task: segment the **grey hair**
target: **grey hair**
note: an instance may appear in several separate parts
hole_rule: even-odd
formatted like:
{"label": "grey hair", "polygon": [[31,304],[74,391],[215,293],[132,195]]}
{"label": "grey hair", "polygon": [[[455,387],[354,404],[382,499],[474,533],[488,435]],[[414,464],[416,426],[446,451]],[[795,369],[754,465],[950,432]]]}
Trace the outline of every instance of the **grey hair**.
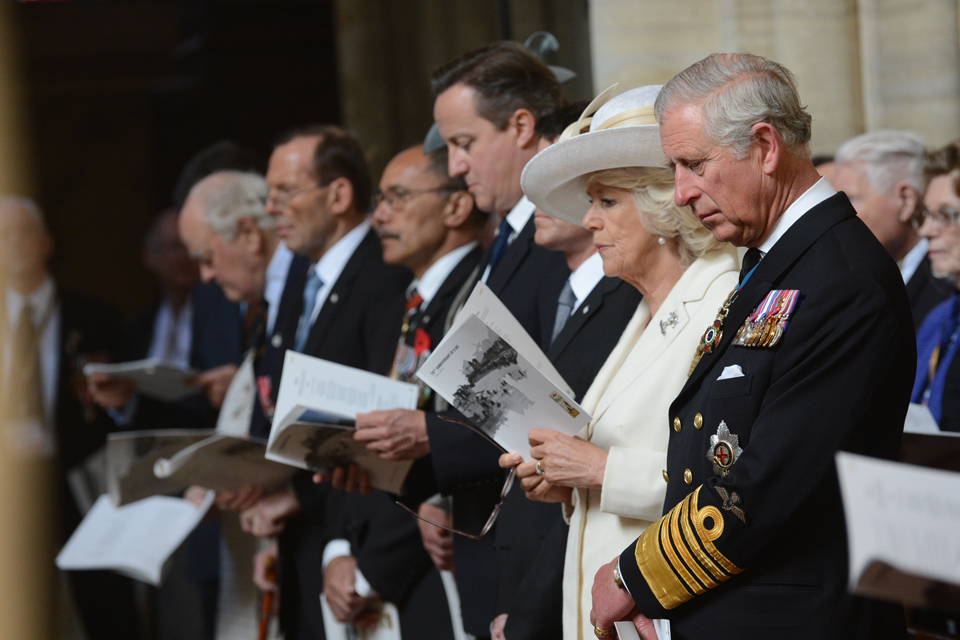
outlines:
{"label": "grey hair", "polygon": [[689,266],[697,259],[720,246],[708,229],[701,224],[689,206],[678,206],[674,199],[674,174],[670,169],[655,167],[625,167],[598,171],[587,175],[588,185],[601,184],[610,187],[626,189],[632,192],[634,203],[639,213],[641,224],[651,233],[676,240],[680,261],[683,266]]}
{"label": "grey hair", "polygon": [[0,210],[11,208],[24,210],[37,222],[41,230],[45,232],[48,232],[44,214],[36,201],[28,197],[16,195],[4,195],[0,197]]}
{"label": "grey hair", "polygon": [[886,130],[860,135],[845,142],[837,152],[835,160],[837,164],[856,164],[862,166],[863,172],[875,190],[884,194],[901,181],[906,181],[919,192],[923,192],[923,174],[926,150],[921,138],[914,132],[906,131]]}
{"label": "grey hair", "polygon": [[766,58],[747,53],[714,54],[695,63],[675,76],[661,89],[655,104],[655,115],[661,123],[664,112],[682,105],[693,105],[701,107],[705,134],[713,142],[730,149],[737,159],[745,158],[754,141],[752,127],[758,123],[768,123],[774,127],[789,152],[808,158],[812,119],[801,103],[794,75],[782,65]]}
{"label": "grey hair", "polygon": [[268,230],[275,227],[275,219],[266,212],[265,205],[268,192],[268,186],[263,176],[255,173],[230,170],[215,172],[197,183],[191,190],[187,200],[196,199],[204,215],[205,220],[212,229],[227,241],[232,241],[236,235],[238,221],[242,218],[249,218],[255,221],[260,229]]}

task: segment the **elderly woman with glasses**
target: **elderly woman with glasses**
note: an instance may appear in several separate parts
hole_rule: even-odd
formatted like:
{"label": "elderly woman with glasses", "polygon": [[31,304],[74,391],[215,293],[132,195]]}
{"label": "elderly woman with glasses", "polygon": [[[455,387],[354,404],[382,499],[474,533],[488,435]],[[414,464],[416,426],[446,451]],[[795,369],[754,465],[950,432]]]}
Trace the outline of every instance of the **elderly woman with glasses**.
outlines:
{"label": "elderly woman with glasses", "polygon": [[[917,373],[911,402],[926,404],[943,431],[960,431],[960,358],[955,358],[960,341],[960,296],[955,292],[953,296],[933,309],[922,324],[917,334],[918,348]],[[924,174],[927,186],[924,198],[925,211],[922,225],[919,230],[920,235],[929,241],[928,255],[934,275],[949,280],[956,288],[960,288],[960,141],[956,141],[928,155]]]}
{"label": "elderly woman with glasses", "polygon": [[[563,580],[563,638],[592,638],[590,586],[597,571],[660,517],[667,483],[690,483],[682,477],[668,477],[665,470],[669,429],[668,408],[685,382],[703,333],[736,283],[739,262],[733,249],[721,246],[688,208],[675,205],[673,173],[665,165],[653,109],[659,85],[630,90],[604,103],[591,118],[582,117],[560,140],[529,161],[522,178],[523,192],[545,212],[591,230],[607,276],[622,278],[643,293],[643,301],[581,403],[594,418],[577,439],[545,428],[530,432],[530,460],[522,464],[519,454],[503,454],[500,466],[515,466],[529,499],[562,503],[570,520]],[[608,97],[606,92],[589,107],[587,113]]]}

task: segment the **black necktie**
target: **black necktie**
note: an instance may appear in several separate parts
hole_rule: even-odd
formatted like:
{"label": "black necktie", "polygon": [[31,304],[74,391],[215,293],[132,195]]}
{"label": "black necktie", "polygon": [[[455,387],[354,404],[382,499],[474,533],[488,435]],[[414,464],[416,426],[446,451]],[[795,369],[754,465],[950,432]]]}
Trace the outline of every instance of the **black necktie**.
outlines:
{"label": "black necktie", "polygon": [[747,250],[742,262],[742,267],[740,271],[738,284],[742,284],[745,278],[757,265],[763,256],[760,250],[756,248],[751,248]]}
{"label": "black necktie", "polygon": [[509,243],[509,238],[513,230],[505,217],[500,225],[498,234],[491,248],[491,255],[489,264],[490,268],[491,275],[508,247]]}

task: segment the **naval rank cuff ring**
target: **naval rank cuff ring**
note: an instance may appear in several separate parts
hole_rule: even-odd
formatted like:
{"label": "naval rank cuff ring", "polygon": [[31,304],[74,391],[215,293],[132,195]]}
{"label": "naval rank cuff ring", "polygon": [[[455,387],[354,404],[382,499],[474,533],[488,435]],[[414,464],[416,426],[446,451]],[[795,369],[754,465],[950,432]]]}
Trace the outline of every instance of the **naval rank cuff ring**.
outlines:
{"label": "naval rank cuff ring", "polygon": [[541,476],[545,475],[545,471],[543,469],[541,465],[541,460],[537,460],[536,467],[536,473]]}
{"label": "naval rank cuff ring", "polygon": [[602,629],[595,626],[594,631],[597,638],[605,638],[610,635],[610,631],[606,629]]}

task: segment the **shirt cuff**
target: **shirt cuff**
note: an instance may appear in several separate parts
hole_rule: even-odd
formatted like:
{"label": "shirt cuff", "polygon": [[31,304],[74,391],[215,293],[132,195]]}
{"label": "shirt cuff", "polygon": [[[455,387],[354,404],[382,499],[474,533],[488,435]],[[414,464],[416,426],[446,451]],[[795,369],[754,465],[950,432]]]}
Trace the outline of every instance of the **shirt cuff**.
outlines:
{"label": "shirt cuff", "polygon": [[[345,539],[334,539],[329,542],[324,549],[322,560],[322,569],[325,571],[329,563],[335,558],[352,555],[349,541]],[[369,598],[375,596],[376,592],[364,576],[358,567],[355,572],[355,582],[354,591],[360,596],[364,598]]]}
{"label": "shirt cuff", "polygon": [[624,588],[627,592],[627,593],[631,595],[631,599],[633,597],[631,592],[625,581],[624,582],[622,578],[623,574],[620,568],[620,559],[618,556],[617,570],[621,577],[621,581],[623,582]]}

